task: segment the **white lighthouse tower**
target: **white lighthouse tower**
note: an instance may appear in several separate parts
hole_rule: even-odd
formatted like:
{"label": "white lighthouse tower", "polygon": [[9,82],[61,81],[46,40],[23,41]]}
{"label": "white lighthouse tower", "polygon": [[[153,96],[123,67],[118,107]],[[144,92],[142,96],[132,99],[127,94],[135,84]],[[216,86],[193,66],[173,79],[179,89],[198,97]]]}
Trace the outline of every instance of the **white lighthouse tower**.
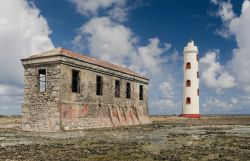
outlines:
{"label": "white lighthouse tower", "polygon": [[199,109],[199,79],[198,60],[198,50],[197,46],[194,45],[194,41],[190,41],[184,49],[184,69],[183,67],[184,72],[183,89],[183,108],[181,116],[184,117],[196,118],[200,118]]}

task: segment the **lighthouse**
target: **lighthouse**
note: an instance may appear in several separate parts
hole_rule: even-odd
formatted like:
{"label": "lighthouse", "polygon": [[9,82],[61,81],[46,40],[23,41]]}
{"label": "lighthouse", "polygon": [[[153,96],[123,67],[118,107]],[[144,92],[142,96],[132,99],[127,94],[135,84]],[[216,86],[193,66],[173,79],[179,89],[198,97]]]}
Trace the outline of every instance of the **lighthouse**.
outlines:
{"label": "lighthouse", "polygon": [[190,41],[184,48],[183,55],[184,53],[184,64],[183,69],[184,73],[183,84],[183,107],[181,116],[183,117],[196,118],[200,118],[199,109],[199,82],[198,57],[198,47],[194,45],[194,41]]}

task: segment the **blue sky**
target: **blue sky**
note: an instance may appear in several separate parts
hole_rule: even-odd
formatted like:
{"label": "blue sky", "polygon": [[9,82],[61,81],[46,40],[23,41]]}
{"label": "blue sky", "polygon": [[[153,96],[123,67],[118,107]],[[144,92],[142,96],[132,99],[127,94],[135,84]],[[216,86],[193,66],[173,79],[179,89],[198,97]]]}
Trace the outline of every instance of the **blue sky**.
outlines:
{"label": "blue sky", "polygon": [[[172,42],[179,51],[181,51],[185,43],[190,39],[194,39],[199,45],[201,54],[212,48],[220,48],[224,53],[229,53],[227,57],[221,59],[229,60],[231,56],[231,50],[236,45],[234,40],[227,40],[212,33],[222,25],[220,19],[209,15],[216,11],[217,7],[211,4],[210,0],[204,1],[195,0],[189,1],[184,1],[181,6],[178,1],[151,0],[147,0],[135,2],[130,0],[127,5],[138,5],[133,10],[128,13],[128,21],[121,23],[132,29],[135,34],[140,37],[140,43],[146,44],[148,39],[152,37],[157,37],[164,42]],[[55,0],[51,1],[47,0],[34,0],[35,5],[40,9],[41,13],[47,20],[52,33],[50,36],[55,46],[66,46],[71,49],[73,48],[69,41],[76,35],[76,29],[80,27],[83,24],[88,22],[91,18],[90,16],[83,16],[76,12],[74,5],[65,0]],[[239,14],[243,0],[239,1],[233,1],[232,4],[233,4],[235,13]],[[141,2],[141,4],[136,4]]]}
{"label": "blue sky", "polygon": [[200,110],[202,114],[228,114],[238,113],[242,114],[250,113],[250,76],[247,70],[250,65],[250,47],[248,47],[250,34],[250,1],[242,0],[208,0],[204,1],[196,0],[185,1],[163,0],[47,0],[9,0],[0,2],[0,56],[1,60],[0,97],[0,114],[20,114],[23,95],[23,70],[19,60],[24,57],[57,47],[63,47],[118,64],[126,66],[131,69],[143,74],[150,79],[149,109],[151,114],[180,114],[182,106],[182,74],[183,48],[190,39],[194,40],[199,49],[200,65]]}

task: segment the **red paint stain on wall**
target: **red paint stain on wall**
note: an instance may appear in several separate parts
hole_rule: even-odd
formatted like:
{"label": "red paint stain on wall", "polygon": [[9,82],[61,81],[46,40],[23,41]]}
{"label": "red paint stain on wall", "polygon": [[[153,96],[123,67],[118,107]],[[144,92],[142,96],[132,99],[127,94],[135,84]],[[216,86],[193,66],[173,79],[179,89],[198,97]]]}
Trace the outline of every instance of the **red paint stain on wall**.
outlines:
{"label": "red paint stain on wall", "polygon": [[81,109],[79,116],[79,117],[83,117],[89,113],[89,110],[87,105],[84,105]]}
{"label": "red paint stain on wall", "polygon": [[86,116],[89,112],[89,110],[88,105],[81,106],[77,105],[62,105],[61,107],[61,111],[62,117],[69,118],[81,118]]}
{"label": "red paint stain on wall", "polygon": [[113,117],[118,117],[118,112],[112,112]]}
{"label": "red paint stain on wall", "polygon": [[132,120],[133,118],[132,111],[129,111],[129,116]]}

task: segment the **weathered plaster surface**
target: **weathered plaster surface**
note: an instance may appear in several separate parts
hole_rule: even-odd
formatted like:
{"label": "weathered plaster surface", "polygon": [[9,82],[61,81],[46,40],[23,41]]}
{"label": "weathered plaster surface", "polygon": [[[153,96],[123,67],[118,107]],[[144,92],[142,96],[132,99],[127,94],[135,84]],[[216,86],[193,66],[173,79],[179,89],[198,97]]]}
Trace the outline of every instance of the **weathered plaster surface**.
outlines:
{"label": "weathered plaster surface", "polygon": [[[22,126],[23,130],[42,131],[46,131],[69,130],[118,126],[135,125],[149,123],[147,106],[148,94],[147,86],[148,84],[148,80],[105,68],[67,57],[58,57],[56,58],[36,58],[35,60],[25,59],[22,60],[25,68],[25,81],[24,92],[23,115]],[[47,81],[47,91],[41,93],[38,89],[38,69],[46,69]],[[74,93],[71,91],[72,69],[80,71],[80,93]],[[103,95],[99,96],[96,95],[96,75],[102,76],[103,80]],[[119,98],[115,97],[115,80],[119,79],[121,83],[120,94]],[[129,99],[125,97],[126,83],[131,82],[131,98]],[[144,95],[143,100],[139,100],[139,85],[143,85]]]}
{"label": "weathered plaster surface", "polygon": [[[36,131],[45,130],[60,130],[60,111],[58,106],[59,100],[59,92],[60,84],[59,86],[60,78],[60,65],[56,64],[50,65],[45,65],[33,66],[25,68],[24,87],[24,102],[22,108],[23,115],[22,122],[22,128],[25,130],[32,130]],[[42,69],[46,69],[47,73],[47,88],[50,89],[45,92],[38,92],[38,69]]]}

